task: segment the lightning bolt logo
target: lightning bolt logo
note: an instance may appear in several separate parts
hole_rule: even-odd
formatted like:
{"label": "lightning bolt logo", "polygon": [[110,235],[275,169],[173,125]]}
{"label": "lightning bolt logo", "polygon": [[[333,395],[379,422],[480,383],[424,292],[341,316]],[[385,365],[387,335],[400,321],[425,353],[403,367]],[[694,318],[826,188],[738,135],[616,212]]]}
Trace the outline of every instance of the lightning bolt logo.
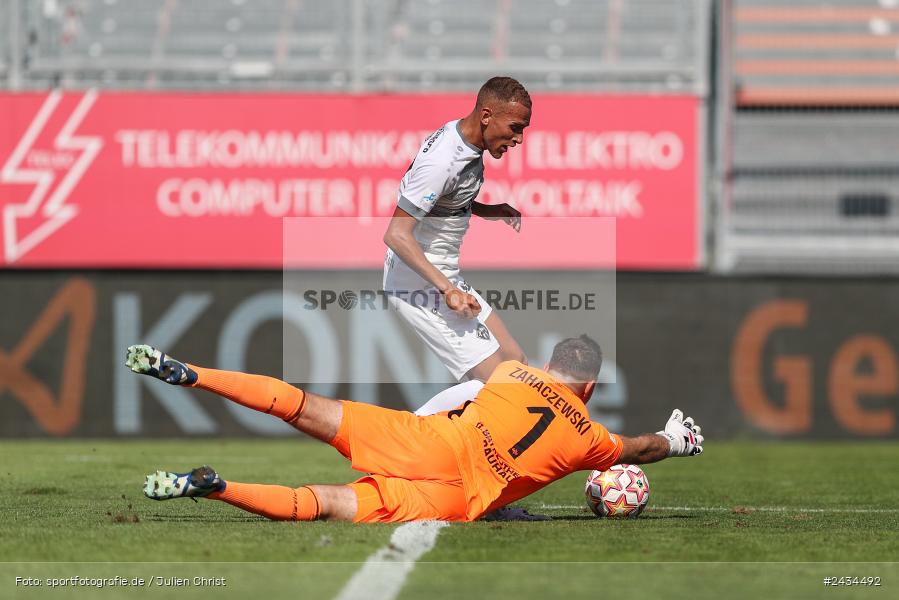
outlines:
{"label": "lightning bolt logo", "polygon": [[[37,169],[31,166],[29,158],[34,151],[34,145],[63,98],[61,91],[54,91],[49,94],[23,136],[0,171],[0,184],[34,184],[34,188],[24,203],[6,205],[3,209],[4,253],[7,264],[15,263],[78,214],[78,206],[66,204],[70,194],[102,148],[103,140],[98,136],[75,135],[75,132],[97,99],[97,91],[89,90],[80,100],[53,140],[53,149],[58,153],[48,162],[53,163],[53,158],[71,159],[76,153],[81,152],[70,163],[56,187],[57,171],[50,166],[44,166],[46,159]],[[19,239],[18,220],[37,216],[44,221],[36,228]]]}

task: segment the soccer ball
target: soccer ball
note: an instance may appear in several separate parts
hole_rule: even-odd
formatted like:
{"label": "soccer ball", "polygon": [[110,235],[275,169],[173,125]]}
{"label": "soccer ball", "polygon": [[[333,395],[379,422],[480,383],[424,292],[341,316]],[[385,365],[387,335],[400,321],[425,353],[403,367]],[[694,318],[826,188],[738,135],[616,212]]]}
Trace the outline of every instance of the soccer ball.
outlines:
{"label": "soccer ball", "polygon": [[599,517],[624,518],[636,518],[642,511],[648,502],[650,490],[648,480],[644,472],[637,465],[618,464],[605,471],[593,470],[588,477],[585,488],[587,503],[591,510]]}

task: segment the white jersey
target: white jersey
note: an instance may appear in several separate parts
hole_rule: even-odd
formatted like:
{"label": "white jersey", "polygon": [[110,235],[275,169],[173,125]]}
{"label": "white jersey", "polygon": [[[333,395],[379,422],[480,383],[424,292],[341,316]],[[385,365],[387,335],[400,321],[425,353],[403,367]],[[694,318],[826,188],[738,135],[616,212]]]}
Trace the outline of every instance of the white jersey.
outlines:
{"label": "white jersey", "polygon": [[[484,168],[482,151],[463,140],[457,120],[448,123],[427,138],[401,181],[398,196],[398,206],[418,220],[413,233],[427,260],[441,271],[456,287],[474,295],[482,308],[477,318],[466,319],[451,311],[443,302],[433,302],[435,291],[430,284],[404,263],[392,250],[388,250],[385,262],[383,285],[385,291],[402,292],[388,297],[390,305],[436,355],[457,380],[498,350],[500,345],[485,323],[493,310],[462,278],[459,271],[459,257],[461,244],[469,225],[472,204],[482,185]],[[414,293],[419,290],[426,291],[418,301]]]}
{"label": "white jersey", "polygon": [[[468,143],[461,134],[459,119],[449,122],[425,139],[417,155],[402,179],[398,193],[398,206],[418,220],[413,232],[426,258],[455,284],[461,278],[459,272],[459,257],[461,244],[469,225],[472,203],[477,196],[483,181],[483,151]],[[383,281],[385,290],[400,290],[407,291],[427,289],[430,285],[402,261],[393,251],[388,248]]]}

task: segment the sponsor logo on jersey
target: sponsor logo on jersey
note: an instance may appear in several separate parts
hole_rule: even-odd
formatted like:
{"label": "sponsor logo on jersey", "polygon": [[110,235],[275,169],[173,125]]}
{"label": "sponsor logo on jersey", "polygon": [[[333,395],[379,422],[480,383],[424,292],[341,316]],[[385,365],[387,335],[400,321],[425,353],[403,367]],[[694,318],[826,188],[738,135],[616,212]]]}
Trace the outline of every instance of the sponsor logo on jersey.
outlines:
{"label": "sponsor logo on jersey", "polygon": [[481,433],[483,437],[482,443],[484,456],[488,464],[495,473],[499,477],[507,482],[511,482],[521,477],[521,474],[505,461],[495,447],[492,435],[482,422],[477,422],[476,427]]}
{"label": "sponsor logo on jersey", "polygon": [[476,334],[478,338],[486,340],[490,340],[491,338],[490,333],[487,327],[483,324],[479,323],[477,326]]}
{"label": "sponsor logo on jersey", "polygon": [[422,150],[423,153],[427,153],[430,148],[433,144],[439,137],[444,131],[445,127],[441,127],[426,140],[425,146]]}
{"label": "sponsor logo on jersey", "polygon": [[437,197],[436,193],[432,192],[422,198],[423,202],[427,204],[432,204],[436,201]]}

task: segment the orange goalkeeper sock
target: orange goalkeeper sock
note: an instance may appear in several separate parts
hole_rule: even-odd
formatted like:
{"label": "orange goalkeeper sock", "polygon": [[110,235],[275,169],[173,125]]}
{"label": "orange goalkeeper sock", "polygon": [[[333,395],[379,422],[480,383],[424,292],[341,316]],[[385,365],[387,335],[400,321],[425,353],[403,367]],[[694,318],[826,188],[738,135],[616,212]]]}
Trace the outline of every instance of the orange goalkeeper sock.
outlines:
{"label": "orange goalkeeper sock", "polygon": [[318,498],[310,487],[291,488],[284,486],[226,482],[224,490],[210,493],[207,498],[220,500],[249,512],[274,520],[311,521],[319,518],[321,510]]}
{"label": "orange goalkeeper sock", "polygon": [[213,392],[252,409],[276,416],[289,423],[293,422],[301,415],[305,405],[305,392],[283,381],[267,376],[248,374],[239,372],[210,369],[189,365],[198,375],[198,380],[193,386]]}

